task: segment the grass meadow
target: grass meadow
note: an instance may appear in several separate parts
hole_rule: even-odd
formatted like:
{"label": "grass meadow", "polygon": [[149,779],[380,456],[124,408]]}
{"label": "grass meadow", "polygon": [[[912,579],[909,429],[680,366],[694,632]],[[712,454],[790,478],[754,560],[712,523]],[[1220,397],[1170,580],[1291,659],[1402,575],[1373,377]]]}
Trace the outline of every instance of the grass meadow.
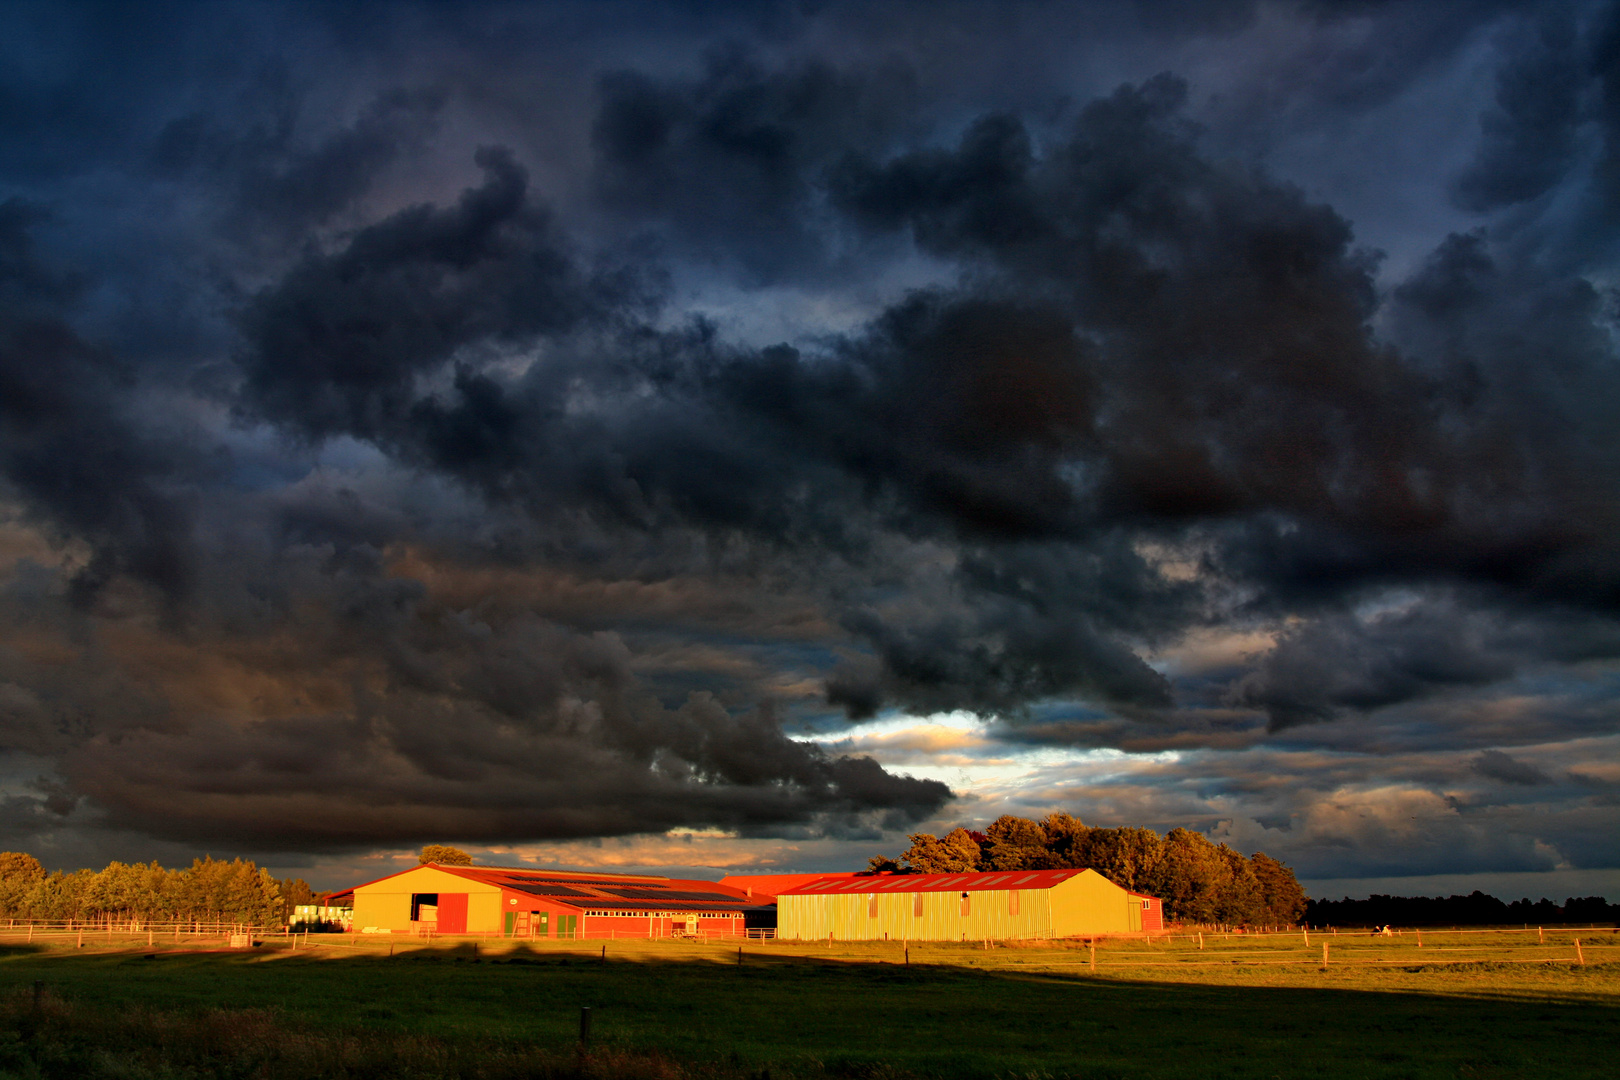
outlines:
{"label": "grass meadow", "polygon": [[[1531,932],[1403,935],[1243,936],[1103,943],[1094,955],[1084,943],[910,945],[858,944],[746,943],[739,963],[736,945],[627,941],[600,943],[417,942],[333,937],[297,949],[274,939],[250,951],[224,951],[218,943],[148,946],[144,938],[21,942],[0,934],[0,1077],[486,1078],[551,1077],[747,1080],[833,1077],[884,1078],[1603,1077],[1620,1076],[1620,941],[1614,930]],[[580,1007],[591,1007],[591,1047],[579,1049]]]}

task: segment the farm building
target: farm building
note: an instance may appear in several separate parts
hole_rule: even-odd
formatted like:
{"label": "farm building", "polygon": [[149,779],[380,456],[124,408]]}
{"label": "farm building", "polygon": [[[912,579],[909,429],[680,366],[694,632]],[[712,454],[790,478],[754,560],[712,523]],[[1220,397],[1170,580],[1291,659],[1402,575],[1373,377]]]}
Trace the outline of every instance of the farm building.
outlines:
{"label": "farm building", "polygon": [[421,934],[458,934],[534,938],[662,938],[682,936],[743,936],[746,929],[762,923],[774,925],[769,907],[752,901],[743,892],[708,881],[671,879],[657,876],[567,872],[521,868],[440,865],[430,863],[354,887],[352,926],[362,933]]}
{"label": "farm building", "polygon": [[1142,931],[1149,933],[1157,933],[1163,930],[1163,903],[1159,898],[1133,892],[1129,894],[1132,899],[1140,904],[1141,913]]}
{"label": "farm building", "polygon": [[784,889],[778,897],[778,937],[789,939],[892,940],[958,940],[1052,938],[1143,932],[1144,900],[1151,900],[1157,913],[1158,900],[1132,894],[1093,870],[1063,870],[831,877]]}

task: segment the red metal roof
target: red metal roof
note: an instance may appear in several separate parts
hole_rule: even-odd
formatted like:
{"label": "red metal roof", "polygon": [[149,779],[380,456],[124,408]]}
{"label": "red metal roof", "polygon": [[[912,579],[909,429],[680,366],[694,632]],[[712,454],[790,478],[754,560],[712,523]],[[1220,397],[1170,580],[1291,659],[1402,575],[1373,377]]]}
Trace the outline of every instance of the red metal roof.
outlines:
{"label": "red metal roof", "polygon": [[746,892],[751,892],[755,898],[773,899],[782,892],[805,884],[826,879],[844,879],[856,876],[853,872],[819,873],[796,873],[765,875],[726,875],[719,883]]}
{"label": "red metal roof", "polygon": [[1047,889],[1086,871],[1075,869],[1058,870],[973,872],[953,874],[878,875],[819,880],[783,890],[781,895],[935,892],[1028,889]]}
{"label": "red metal roof", "polygon": [[361,888],[427,867],[517,895],[529,895],[548,904],[578,908],[651,908],[663,910],[739,910],[759,901],[750,899],[743,890],[701,879],[676,879],[647,875],[555,871],[530,867],[454,866],[430,863],[393,874],[354,888]]}

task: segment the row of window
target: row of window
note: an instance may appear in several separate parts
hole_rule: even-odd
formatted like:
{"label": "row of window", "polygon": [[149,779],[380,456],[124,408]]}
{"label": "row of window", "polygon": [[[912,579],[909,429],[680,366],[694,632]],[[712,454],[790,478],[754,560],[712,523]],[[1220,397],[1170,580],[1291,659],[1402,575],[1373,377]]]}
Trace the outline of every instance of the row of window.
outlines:
{"label": "row of window", "polygon": [[[1021,890],[1012,890],[1007,892],[1008,898],[1008,912],[1010,916],[1017,916],[1020,912]],[[971,914],[972,893],[962,892],[960,898],[960,914],[965,917]],[[913,916],[920,919],[924,913],[924,901],[925,893],[919,892],[914,894]],[[870,918],[876,918],[878,914],[878,893],[868,894],[868,913]]]}

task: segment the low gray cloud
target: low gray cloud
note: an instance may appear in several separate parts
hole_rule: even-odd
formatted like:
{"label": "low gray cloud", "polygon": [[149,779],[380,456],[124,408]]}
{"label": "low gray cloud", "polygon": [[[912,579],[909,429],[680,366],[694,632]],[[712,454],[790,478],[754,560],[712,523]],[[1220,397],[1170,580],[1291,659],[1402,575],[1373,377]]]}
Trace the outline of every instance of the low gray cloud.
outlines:
{"label": "low gray cloud", "polygon": [[1533,765],[1516,759],[1505,753],[1495,750],[1486,750],[1473,760],[1472,767],[1480,775],[1505,783],[1532,786],[1550,782],[1547,776]]}

